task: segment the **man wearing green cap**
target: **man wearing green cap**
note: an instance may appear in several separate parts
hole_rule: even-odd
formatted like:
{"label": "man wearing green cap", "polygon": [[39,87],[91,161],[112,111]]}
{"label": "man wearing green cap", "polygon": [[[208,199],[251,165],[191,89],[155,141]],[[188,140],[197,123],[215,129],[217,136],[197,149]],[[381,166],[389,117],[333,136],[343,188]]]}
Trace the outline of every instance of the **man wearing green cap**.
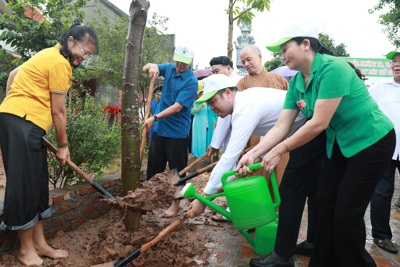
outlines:
{"label": "man wearing green cap", "polygon": [[393,196],[395,183],[395,169],[400,170],[400,163],[399,159],[400,153],[400,70],[400,52],[396,51],[391,51],[385,57],[391,61],[391,69],[394,77],[380,80],[372,85],[369,90],[371,95],[378,104],[381,109],[391,120],[395,126],[396,136],[396,147],[391,161],[384,174],[379,181],[376,187],[370,203],[370,215],[372,230],[372,236],[374,239],[374,243],[382,249],[391,253],[397,253],[398,250],[391,240],[393,236],[390,225],[391,201]]}
{"label": "man wearing green cap", "polygon": [[[179,172],[187,166],[188,158],[189,133],[191,120],[191,109],[195,98],[197,94],[198,82],[192,70],[191,65],[194,56],[194,52],[186,46],[176,46],[174,53],[174,63],[164,64],[158,64],[148,63],[143,68],[144,72],[149,74],[151,80],[156,78],[160,75],[164,77],[163,87],[160,102],[153,116],[144,121],[143,128],[149,129],[154,125],[154,129],[150,143],[149,150],[147,170],[147,178],[148,180],[156,174],[164,171],[168,162],[169,169],[175,169]],[[172,216],[179,210],[179,202],[175,200],[165,214],[166,218]]]}
{"label": "man wearing green cap", "polygon": [[[222,185],[221,180],[223,173],[233,169],[247,143],[248,140],[251,135],[263,136],[270,129],[274,126],[281,111],[286,94],[286,91],[272,88],[256,87],[250,88],[241,92],[237,91],[236,85],[231,78],[222,74],[215,74],[203,79],[204,89],[203,96],[198,99],[196,103],[208,102],[214,112],[221,118],[231,115],[232,132],[226,149],[211,174],[208,182],[203,191],[206,195],[216,194]],[[189,207],[188,214],[191,217],[196,217],[204,211],[206,206],[197,200],[194,200]],[[304,116],[300,114],[296,119],[289,132],[290,135],[305,122]]]}

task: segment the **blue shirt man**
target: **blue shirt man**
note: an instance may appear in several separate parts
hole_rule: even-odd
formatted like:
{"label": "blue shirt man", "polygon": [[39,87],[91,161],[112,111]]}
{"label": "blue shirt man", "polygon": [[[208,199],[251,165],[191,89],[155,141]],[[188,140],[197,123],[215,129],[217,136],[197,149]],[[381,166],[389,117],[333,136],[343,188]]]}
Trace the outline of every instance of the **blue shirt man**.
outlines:
{"label": "blue shirt man", "polygon": [[[197,94],[198,84],[197,80],[192,70],[191,65],[194,55],[193,51],[185,46],[179,46],[175,48],[173,59],[175,63],[165,64],[158,64],[148,63],[143,67],[143,71],[149,74],[150,78],[153,79],[160,75],[164,77],[164,81],[161,99],[154,115],[146,120],[143,124],[143,128],[149,129],[154,125],[154,131],[150,142],[147,171],[147,180],[151,179],[155,174],[163,172],[168,164],[170,169],[177,169],[178,172],[185,168],[188,162],[188,147],[191,118],[191,108]],[[165,214],[166,218],[172,216],[179,210],[179,203],[175,200]]]}

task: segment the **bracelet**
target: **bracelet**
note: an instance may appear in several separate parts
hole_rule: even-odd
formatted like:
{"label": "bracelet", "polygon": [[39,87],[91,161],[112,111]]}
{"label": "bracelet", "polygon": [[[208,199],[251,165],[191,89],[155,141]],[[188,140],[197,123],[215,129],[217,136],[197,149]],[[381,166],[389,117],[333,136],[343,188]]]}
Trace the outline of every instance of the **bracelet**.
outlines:
{"label": "bracelet", "polygon": [[68,147],[68,143],[58,143],[58,148],[64,148]]}
{"label": "bracelet", "polygon": [[290,152],[290,150],[287,144],[287,137],[284,141],[285,149],[286,147],[287,152]]}

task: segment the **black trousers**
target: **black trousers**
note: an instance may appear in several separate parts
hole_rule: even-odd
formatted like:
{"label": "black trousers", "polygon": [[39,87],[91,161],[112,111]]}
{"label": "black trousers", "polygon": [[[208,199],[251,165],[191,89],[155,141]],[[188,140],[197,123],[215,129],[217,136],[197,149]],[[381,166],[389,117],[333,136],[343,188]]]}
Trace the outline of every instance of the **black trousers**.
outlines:
{"label": "black trousers", "polygon": [[376,266],[376,264],[371,256],[365,249],[366,231],[364,216],[372,195],[379,180],[384,173],[392,157],[395,145],[395,133],[393,129],[382,139],[353,156],[349,158],[344,157],[336,141],[333,148],[332,158],[324,160],[324,167],[321,191],[321,203],[318,223],[316,240],[313,252],[311,256],[309,266],[314,267],[365,267]]}
{"label": "black trousers", "polygon": [[320,182],[319,182],[323,156],[325,154],[326,136],[325,132],[322,133],[306,144],[290,152],[290,158],[282,179],[279,189],[281,200],[281,204],[279,208],[279,220],[275,246],[274,250],[279,256],[288,258],[293,256],[297,241],[306,199],[308,204],[308,217],[307,240],[314,244],[316,223],[317,223],[320,193],[319,195]]}
{"label": "black trousers", "polygon": [[380,239],[392,239],[392,233],[390,225],[391,201],[393,196],[395,183],[395,172],[396,168],[400,171],[400,160],[391,160],[390,164],[381,178],[378,183],[376,187],[370,203],[370,216],[372,228],[372,237]]}
{"label": "black trousers", "polygon": [[168,162],[170,170],[177,169],[178,172],[185,168],[188,163],[188,146],[189,138],[170,138],[159,136],[157,133],[153,132],[152,137],[150,144],[148,160],[147,171],[147,180],[151,179],[155,174],[165,171],[166,165]]}

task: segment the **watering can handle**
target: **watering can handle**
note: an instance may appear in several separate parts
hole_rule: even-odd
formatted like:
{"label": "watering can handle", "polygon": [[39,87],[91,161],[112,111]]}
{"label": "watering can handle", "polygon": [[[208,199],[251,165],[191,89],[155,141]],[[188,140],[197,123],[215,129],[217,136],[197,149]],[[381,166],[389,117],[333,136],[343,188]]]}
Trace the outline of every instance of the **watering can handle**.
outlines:
{"label": "watering can handle", "polygon": [[[236,174],[238,172],[233,170],[228,172],[227,172],[223,174],[221,179],[223,186],[225,186],[227,178]],[[247,167],[251,170],[255,170],[260,168],[261,167],[261,163],[258,163],[250,165]]]}

